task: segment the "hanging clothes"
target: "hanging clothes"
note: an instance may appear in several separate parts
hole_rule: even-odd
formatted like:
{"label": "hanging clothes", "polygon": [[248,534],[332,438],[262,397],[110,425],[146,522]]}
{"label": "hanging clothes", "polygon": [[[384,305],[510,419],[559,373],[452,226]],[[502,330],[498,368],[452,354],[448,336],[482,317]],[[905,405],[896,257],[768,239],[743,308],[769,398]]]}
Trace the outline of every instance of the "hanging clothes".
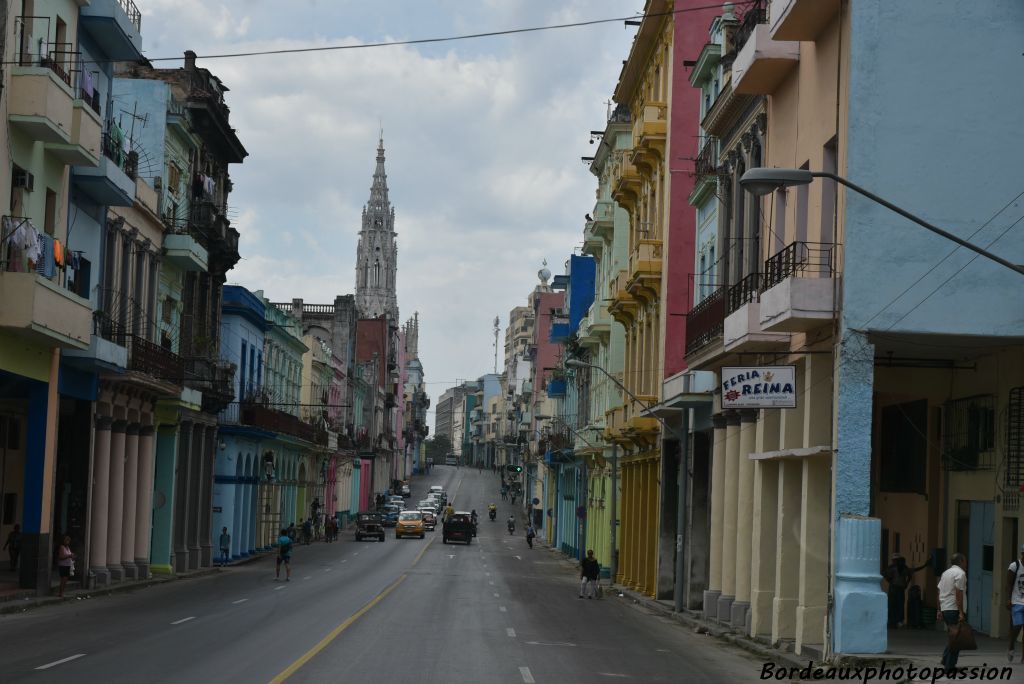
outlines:
{"label": "hanging clothes", "polygon": [[124,154],[125,136],[124,131],[120,128],[116,122],[112,121],[109,128],[110,146],[110,152],[113,156],[113,160],[120,166],[123,166],[124,160]]}
{"label": "hanging clothes", "polygon": [[62,268],[65,266],[65,261],[64,248],[62,244],[59,240],[54,240],[53,243],[54,261],[56,266]]}
{"label": "hanging clothes", "polygon": [[94,92],[94,76],[89,70],[85,70],[82,72],[81,87],[82,92],[91,100]]}
{"label": "hanging clothes", "polygon": [[39,248],[39,257],[35,262],[35,271],[40,275],[51,280],[56,274],[56,269],[54,259],[54,241],[50,236],[44,233],[37,233],[37,240]]}

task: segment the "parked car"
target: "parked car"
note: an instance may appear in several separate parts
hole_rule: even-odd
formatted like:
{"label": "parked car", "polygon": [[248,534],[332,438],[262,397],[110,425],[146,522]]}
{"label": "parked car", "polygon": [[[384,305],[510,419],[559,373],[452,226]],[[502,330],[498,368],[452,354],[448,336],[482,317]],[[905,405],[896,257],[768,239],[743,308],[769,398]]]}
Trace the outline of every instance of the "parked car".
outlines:
{"label": "parked car", "polygon": [[402,497],[406,498],[411,497],[411,490],[409,484],[402,484],[400,490]]}
{"label": "parked car", "polygon": [[400,507],[404,506],[404,498],[400,495],[394,494],[396,495],[390,495],[387,499],[387,503],[391,503]]}
{"label": "parked car", "polygon": [[420,507],[419,509],[423,516],[423,520],[425,528],[431,531],[435,530],[436,526],[436,513],[430,505],[425,507]]}
{"label": "parked car", "polygon": [[383,525],[386,527],[392,527],[396,526],[402,508],[400,506],[392,504],[388,504],[383,507],[382,511],[384,516]]}
{"label": "parked car", "polygon": [[444,491],[444,487],[439,485],[433,485],[429,487],[428,493],[436,493],[440,494]]}
{"label": "parked car", "polygon": [[452,514],[443,524],[443,543],[447,544],[449,540],[458,541],[464,541],[467,545],[471,544],[473,536],[473,524],[470,512],[459,511]]}
{"label": "parked car", "polygon": [[366,537],[375,538],[382,542],[385,540],[384,523],[384,517],[381,513],[373,512],[361,512],[357,514],[355,537],[356,541],[360,541]]}
{"label": "parked car", "polygon": [[453,466],[458,464],[457,457],[453,456],[448,456],[445,460],[445,465]]}
{"label": "parked car", "polygon": [[421,511],[406,511],[400,512],[396,525],[395,532],[395,538],[397,539],[409,536],[416,536],[422,539],[425,537],[425,530]]}

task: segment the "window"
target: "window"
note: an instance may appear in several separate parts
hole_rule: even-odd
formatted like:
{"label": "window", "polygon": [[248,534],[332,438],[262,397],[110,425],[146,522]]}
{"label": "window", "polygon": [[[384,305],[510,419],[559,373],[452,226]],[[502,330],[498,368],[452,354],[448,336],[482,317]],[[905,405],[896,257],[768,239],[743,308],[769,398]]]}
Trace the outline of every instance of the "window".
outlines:
{"label": "window", "polygon": [[995,411],[994,398],[991,394],[954,400],[947,403],[944,408],[943,421],[943,454],[948,470],[967,470],[991,468],[995,466],[994,452],[995,444]]}
{"label": "window", "polygon": [[57,197],[56,192],[48,188],[46,190],[44,222],[44,230],[47,235],[51,236],[55,236],[55,230],[57,206]]}
{"label": "window", "polygon": [[926,494],[927,452],[927,400],[885,406],[881,412],[880,450],[879,459],[881,491]]}
{"label": "window", "polygon": [[241,360],[239,368],[239,395],[240,399],[244,400],[246,396],[246,363],[248,348],[247,342],[244,340],[241,341]]}
{"label": "window", "polygon": [[170,162],[168,169],[168,181],[167,188],[169,193],[176,196],[178,195],[181,179],[181,169],[175,162]]}

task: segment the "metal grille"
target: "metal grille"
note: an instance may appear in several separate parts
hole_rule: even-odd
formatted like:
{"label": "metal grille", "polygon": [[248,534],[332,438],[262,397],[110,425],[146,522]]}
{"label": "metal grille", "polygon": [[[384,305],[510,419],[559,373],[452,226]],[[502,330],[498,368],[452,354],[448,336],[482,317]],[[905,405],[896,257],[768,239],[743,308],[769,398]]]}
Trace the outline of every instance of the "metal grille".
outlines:
{"label": "metal grille", "polygon": [[1009,398],[1007,424],[1006,481],[1006,485],[1015,496],[1024,484],[1024,386],[1010,389]]}
{"label": "metal grille", "polygon": [[995,403],[993,395],[981,395],[947,402],[944,408],[943,433],[943,459],[948,470],[981,470],[992,469],[996,466],[995,443]]}

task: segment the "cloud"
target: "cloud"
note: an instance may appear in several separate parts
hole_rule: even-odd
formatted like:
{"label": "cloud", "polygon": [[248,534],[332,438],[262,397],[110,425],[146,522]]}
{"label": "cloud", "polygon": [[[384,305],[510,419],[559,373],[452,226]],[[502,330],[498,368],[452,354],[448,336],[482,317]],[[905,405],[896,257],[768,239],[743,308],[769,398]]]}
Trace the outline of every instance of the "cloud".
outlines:
{"label": "cloud", "polygon": [[[595,181],[579,157],[590,152],[588,131],[604,127],[605,108],[632,36],[619,24],[432,45],[334,51],[203,61],[202,54],[375,42],[627,15],[618,0],[572,0],[551,11],[546,4],[518,1],[407,3],[317,2],[305,0],[287,4],[254,1],[146,0],[143,38],[150,56],[177,55],[189,47],[230,89],[231,120],[249,154],[244,164],[232,167],[234,223],[241,235],[242,260],[227,277],[280,302],[296,297],[323,304],[354,290],[354,258],[363,204],[368,200],[379,126],[383,124],[391,200],[395,207],[399,250],[399,304],[403,318],[421,314],[421,355],[428,383],[477,377],[493,368],[492,319],[525,302],[544,258],[556,274],[581,237],[584,214],[593,209]],[[432,384],[429,392],[436,399],[446,385]]]}

